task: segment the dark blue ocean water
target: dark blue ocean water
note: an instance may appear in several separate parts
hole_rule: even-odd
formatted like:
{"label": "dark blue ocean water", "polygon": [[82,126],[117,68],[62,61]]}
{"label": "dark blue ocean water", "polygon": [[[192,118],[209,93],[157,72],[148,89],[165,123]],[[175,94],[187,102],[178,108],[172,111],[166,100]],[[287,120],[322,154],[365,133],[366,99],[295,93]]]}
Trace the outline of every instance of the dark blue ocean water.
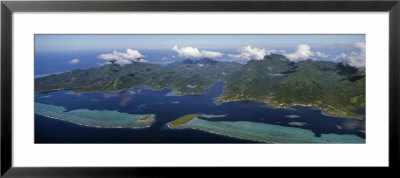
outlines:
{"label": "dark blue ocean water", "polygon": [[[116,93],[108,92],[81,94],[75,94],[70,91],[65,90],[48,93],[35,93],[35,101],[41,103],[59,106],[64,106],[68,110],[81,109],[104,110],[117,110],[121,112],[136,114],[156,114],[156,121],[150,128],[141,130],[129,129],[117,129],[95,128],[81,126],[74,124],[37,115],[35,115],[35,143],[252,143],[252,141],[231,138],[212,134],[195,130],[188,130],[167,129],[165,125],[169,122],[187,114],[199,113],[210,114],[229,114],[224,118],[213,118],[207,120],[214,121],[247,121],[280,125],[285,126],[296,127],[288,124],[290,122],[304,122],[308,124],[300,128],[312,130],[317,136],[322,133],[355,134],[365,139],[365,134],[360,131],[365,131],[365,121],[335,117],[323,116],[320,111],[312,108],[298,106],[290,109],[279,109],[269,108],[265,104],[253,101],[245,101],[224,103],[219,105],[214,104],[215,97],[219,96],[223,92],[224,82],[217,82],[202,95],[170,96],[165,96],[173,90],[167,89],[157,91],[141,88],[136,88],[123,92]],[[284,115],[297,115],[301,117],[295,119],[286,117]],[[338,124],[342,129],[337,129]]]}

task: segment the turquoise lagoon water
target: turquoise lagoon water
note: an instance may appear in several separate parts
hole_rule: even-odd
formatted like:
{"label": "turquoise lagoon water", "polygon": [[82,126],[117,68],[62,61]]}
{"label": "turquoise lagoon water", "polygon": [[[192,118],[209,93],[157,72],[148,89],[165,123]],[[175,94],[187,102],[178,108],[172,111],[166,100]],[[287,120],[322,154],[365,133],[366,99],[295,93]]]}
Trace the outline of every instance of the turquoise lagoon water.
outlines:
{"label": "turquoise lagoon water", "polygon": [[236,121],[232,122],[220,121],[210,121],[204,120],[200,118],[195,118],[190,121],[184,124],[173,127],[176,129],[196,129],[216,134],[232,137],[262,142],[271,143],[364,143],[366,140],[355,135],[347,134],[339,135],[341,134],[322,134],[318,137],[311,131],[306,129],[289,127],[282,126],[262,123],[258,123],[245,121]]}
{"label": "turquoise lagoon water", "polygon": [[66,112],[64,107],[60,106],[56,106],[43,104],[39,103],[35,103],[35,113],[43,116],[66,121],[80,125],[91,127],[108,128],[146,128],[151,126],[155,119],[155,115],[151,114],[149,118],[145,120],[139,120],[148,115],[138,114],[131,114],[123,113],[113,110],[100,110],[102,111],[97,110],[79,109]]}

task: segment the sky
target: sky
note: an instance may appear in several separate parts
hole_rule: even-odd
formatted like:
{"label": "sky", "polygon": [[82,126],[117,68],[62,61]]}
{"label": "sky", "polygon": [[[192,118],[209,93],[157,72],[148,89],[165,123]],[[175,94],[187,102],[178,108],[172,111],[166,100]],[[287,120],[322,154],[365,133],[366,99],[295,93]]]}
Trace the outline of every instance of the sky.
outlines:
{"label": "sky", "polygon": [[122,49],[131,48],[140,49],[171,48],[175,45],[182,46],[193,46],[199,48],[237,48],[249,45],[256,46],[262,48],[284,48],[291,47],[294,45],[306,43],[314,47],[323,47],[337,44],[338,45],[350,44],[356,41],[365,42],[365,35],[35,35],[35,48],[38,50],[57,50],[80,49]]}
{"label": "sky", "polygon": [[[324,60],[338,62],[358,68],[365,68],[365,35],[361,34],[335,35],[228,35],[146,35],[142,34],[138,35],[54,35],[37,34],[35,37],[35,51],[56,51],[79,50],[112,50],[112,52],[98,54],[97,58],[103,60],[105,64],[113,61],[120,65],[124,65],[134,62],[149,62],[143,54],[143,50],[153,50],[160,49],[171,50],[175,55],[164,57],[169,58],[176,56],[182,58],[211,58],[215,59],[224,58],[232,61],[245,62],[251,60],[262,60],[264,56],[274,53],[283,55],[288,59],[295,62],[309,59],[320,60]],[[73,59],[70,60],[70,64],[78,64],[81,59]],[[230,49],[235,52],[227,52],[226,49]]]}

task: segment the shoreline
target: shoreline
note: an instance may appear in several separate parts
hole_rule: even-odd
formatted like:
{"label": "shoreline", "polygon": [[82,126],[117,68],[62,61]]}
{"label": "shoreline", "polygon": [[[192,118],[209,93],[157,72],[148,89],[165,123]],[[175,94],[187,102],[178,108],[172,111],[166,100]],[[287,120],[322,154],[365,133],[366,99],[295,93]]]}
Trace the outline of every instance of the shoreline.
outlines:
{"label": "shoreline", "polygon": [[321,115],[327,116],[330,117],[342,118],[349,119],[353,119],[363,121],[365,121],[365,117],[350,117],[340,116],[332,115],[323,110],[321,110],[317,108],[317,109],[321,111]]}
{"label": "shoreline", "polygon": [[70,91],[74,94],[82,94],[101,93],[114,93],[116,94],[128,91],[132,89],[143,89],[151,91],[155,91],[172,90],[172,91],[166,94],[171,94],[169,93],[173,92],[173,95],[170,96],[185,96],[202,95],[206,93],[206,91],[200,94],[183,94],[185,93],[180,94],[176,94],[176,92],[177,90],[173,88],[160,88],[162,89],[151,88],[144,86],[135,86],[130,88],[115,90],[105,90],[87,91],[77,91],[75,90],[79,88],[72,88],[68,89],[64,88],[55,89],[44,91],[33,91],[41,94],[50,93],[56,91],[67,90],[65,91]]}
{"label": "shoreline", "polygon": [[[102,90],[90,91],[82,91],[78,92],[74,90],[78,89],[80,88],[72,88],[68,89],[64,88],[55,89],[44,91],[33,91],[35,92],[43,94],[44,93],[50,93],[56,91],[65,90],[70,91],[75,94],[81,94],[100,93],[119,93],[128,91],[132,89],[143,89],[147,90],[154,91],[171,90],[172,91],[166,94],[168,96],[193,96],[202,95],[206,94],[209,89],[215,84],[221,82],[225,83],[225,81],[215,81],[217,82],[212,82],[202,93],[198,94],[192,94],[178,93],[177,95],[177,89],[173,88],[169,88],[167,87],[158,89],[146,86],[135,86],[128,88],[116,90],[106,90],[100,91]],[[221,94],[222,95],[217,96],[215,99],[223,95],[224,89]]]}
{"label": "shoreline", "polygon": [[[317,106],[309,105],[299,104],[295,104],[288,106],[278,107],[280,106],[274,106],[270,105],[270,103],[262,101],[248,99],[238,100],[224,100],[222,101],[217,98],[216,103],[218,103],[218,105],[220,105],[224,103],[234,102],[247,101],[252,101],[261,103],[265,104],[271,109],[284,109],[289,110],[293,109],[297,110],[296,109],[292,107],[296,107],[295,106],[307,107],[321,111],[321,115],[327,116],[329,117],[333,117],[349,119],[353,119],[365,121],[365,117],[351,117],[339,115],[335,115],[327,113],[326,111],[321,108],[315,107]],[[359,116],[361,115],[357,114],[355,115]],[[348,110],[347,112],[349,112]],[[350,113],[352,113],[351,111]],[[354,112],[353,114],[355,114]]]}

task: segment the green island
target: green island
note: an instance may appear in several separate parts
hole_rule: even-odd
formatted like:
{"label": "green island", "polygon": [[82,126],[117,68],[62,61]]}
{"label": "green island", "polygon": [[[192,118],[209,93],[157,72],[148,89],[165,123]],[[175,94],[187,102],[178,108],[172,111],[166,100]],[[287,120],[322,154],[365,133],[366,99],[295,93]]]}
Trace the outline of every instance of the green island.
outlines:
{"label": "green island", "polygon": [[174,127],[185,123],[197,117],[202,116],[198,114],[188,114],[190,115],[186,115],[179,118],[173,121],[169,124],[169,126]]}
{"label": "green island", "polygon": [[147,115],[139,119],[140,121],[144,121],[152,117],[150,116],[152,115]]}
{"label": "green island", "polygon": [[144,87],[159,90],[167,88],[173,89],[176,95],[201,95],[215,82],[222,81],[226,83],[223,94],[217,99],[217,103],[246,100],[259,101],[278,108],[288,108],[296,105],[313,107],[321,110],[328,115],[352,118],[364,119],[364,116],[358,115],[353,111],[359,108],[365,108],[365,71],[338,63],[325,61],[317,61],[310,59],[296,63],[292,62],[282,55],[272,54],[266,56],[261,60],[252,60],[245,64],[217,61],[206,58],[198,60],[187,59],[174,62],[165,66],[155,64],[134,62],[123,66],[117,66],[105,65],[100,67],[83,70],[75,70],[59,74],[55,74],[35,79],[35,92],[47,92],[64,89],[72,90],[77,93],[83,93],[113,91],[123,91],[135,87]]}

